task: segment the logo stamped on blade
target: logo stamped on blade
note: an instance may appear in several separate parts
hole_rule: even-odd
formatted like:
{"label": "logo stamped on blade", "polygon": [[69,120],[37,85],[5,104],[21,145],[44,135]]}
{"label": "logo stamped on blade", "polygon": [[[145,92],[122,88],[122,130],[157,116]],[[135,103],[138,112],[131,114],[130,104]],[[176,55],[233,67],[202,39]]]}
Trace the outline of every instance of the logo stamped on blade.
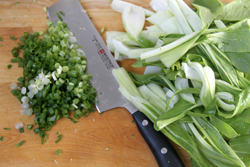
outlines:
{"label": "logo stamped on blade", "polygon": [[93,36],[93,40],[92,40],[95,44],[97,46],[98,52],[99,55],[107,68],[107,69],[111,69],[115,67],[114,66],[107,54],[100,44],[96,37],[97,36]]}

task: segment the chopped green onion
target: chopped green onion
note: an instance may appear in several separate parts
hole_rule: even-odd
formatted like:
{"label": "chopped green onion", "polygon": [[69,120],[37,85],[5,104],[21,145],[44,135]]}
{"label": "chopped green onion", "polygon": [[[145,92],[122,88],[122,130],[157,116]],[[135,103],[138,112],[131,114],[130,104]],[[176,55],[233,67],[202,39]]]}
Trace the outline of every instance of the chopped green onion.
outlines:
{"label": "chopped green onion", "polygon": [[103,34],[105,30],[105,27],[102,27],[101,32],[101,34]]}
{"label": "chopped green onion", "polygon": [[6,67],[9,69],[13,66],[10,64]]}
{"label": "chopped green onion", "polygon": [[14,41],[18,39],[13,36],[10,36],[10,39]]}
{"label": "chopped green onion", "polygon": [[33,126],[32,124],[28,124],[27,127],[28,130],[31,130]]}
{"label": "chopped green onion", "polygon": [[10,128],[2,128],[5,130],[10,130]]}
{"label": "chopped green onion", "polygon": [[57,135],[60,135],[60,132],[57,132]]}
{"label": "chopped green onion", "polygon": [[44,31],[40,31],[39,34],[40,36],[44,35]]}
{"label": "chopped green onion", "polygon": [[80,121],[75,121],[73,118],[69,117],[67,118],[72,121],[74,123],[78,123]]}
{"label": "chopped green onion", "polygon": [[44,12],[46,13],[47,12],[47,8],[45,7],[43,7]]}
{"label": "chopped green onion", "polygon": [[64,16],[65,16],[65,13],[63,11],[59,11],[60,14]]}
{"label": "chopped green onion", "polygon": [[3,42],[3,37],[0,37],[0,42]]}
{"label": "chopped green onion", "polygon": [[18,7],[19,3],[20,2],[16,2],[16,9]]}
{"label": "chopped green onion", "polygon": [[[86,59],[81,51],[76,50],[81,47],[76,42],[71,44],[69,37],[74,33],[70,33],[66,23],[59,21],[54,25],[51,21],[47,21],[48,29],[45,33],[39,32],[32,33],[26,32],[20,38],[21,44],[11,50],[14,58],[10,62],[17,62],[19,67],[23,67],[23,77],[18,79],[18,84],[20,84],[20,89],[11,90],[12,94],[17,97],[20,101],[24,100],[23,96],[26,96],[30,100],[24,105],[28,104],[30,111],[28,115],[35,114],[34,123],[39,126],[33,129],[34,133],[40,135],[42,145],[46,140],[48,136],[44,133],[47,131],[54,125],[56,121],[63,117],[69,118],[72,122],[76,123],[77,121],[69,117],[70,111],[74,111],[75,107],[78,109],[77,114],[73,116],[78,119],[82,116],[85,117],[95,110],[93,110],[93,104],[95,104],[97,92],[92,86],[90,82],[91,74],[85,73],[87,65]],[[62,139],[62,135],[58,134],[57,144]],[[19,53],[22,53],[23,57],[19,57]],[[32,128],[27,125],[27,129]],[[42,38],[38,35],[43,35]],[[26,109],[25,114],[27,115]]]}
{"label": "chopped green onion", "polygon": [[134,123],[134,120],[131,120],[132,123]]}
{"label": "chopped green onion", "polygon": [[56,13],[60,21],[64,21],[63,20],[58,12]]}
{"label": "chopped green onion", "polygon": [[89,18],[91,19],[92,18],[92,14],[90,12],[89,14]]}
{"label": "chopped green onion", "polygon": [[1,138],[0,136],[0,141],[3,141],[4,140],[4,136],[2,136]]}
{"label": "chopped green onion", "polygon": [[105,150],[109,150],[109,148],[105,148]]}
{"label": "chopped green onion", "polygon": [[40,131],[40,129],[38,128],[36,128],[33,130],[35,134],[39,133]]}
{"label": "chopped green onion", "polygon": [[22,133],[24,132],[24,129],[23,128],[19,128],[19,132]]}
{"label": "chopped green onion", "polygon": [[46,142],[48,135],[49,134],[44,134],[42,138],[41,139],[41,144],[44,144]]}
{"label": "chopped green onion", "polygon": [[54,161],[58,166],[58,163],[55,159]]}
{"label": "chopped green onion", "polygon": [[60,150],[56,150],[55,153],[56,156],[58,156],[62,154],[62,151]]}
{"label": "chopped green onion", "polygon": [[58,139],[54,142],[56,143],[60,142],[63,136],[61,134],[57,136]]}
{"label": "chopped green onion", "polygon": [[24,140],[21,141],[21,142],[17,144],[17,147],[19,147],[23,145],[24,144]]}

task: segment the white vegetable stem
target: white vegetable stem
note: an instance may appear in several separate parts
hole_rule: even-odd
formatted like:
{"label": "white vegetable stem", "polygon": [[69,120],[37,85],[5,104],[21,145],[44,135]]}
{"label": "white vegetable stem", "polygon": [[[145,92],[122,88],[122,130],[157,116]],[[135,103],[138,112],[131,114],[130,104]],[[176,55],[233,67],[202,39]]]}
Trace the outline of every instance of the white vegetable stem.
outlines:
{"label": "white vegetable stem", "polygon": [[122,19],[123,25],[125,29],[129,36],[137,41],[138,39],[138,37],[144,26],[145,20],[145,14],[143,8],[138,6],[126,6],[123,11],[122,14]]}
{"label": "white vegetable stem", "polygon": [[[186,88],[189,88],[188,80],[187,78],[177,77],[175,81],[175,87],[179,90]],[[195,104],[195,100],[192,94],[190,93],[180,93],[180,96],[185,100],[193,104]]]}
{"label": "white vegetable stem", "polygon": [[168,0],[168,4],[172,12],[177,19],[182,29],[185,34],[189,34],[193,32],[188,23],[180,8],[177,3],[176,0]]}
{"label": "white vegetable stem", "polygon": [[151,0],[151,2],[149,3],[151,7],[154,11],[165,11],[169,9],[169,7],[166,0]]}
{"label": "white vegetable stem", "polygon": [[183,30],[182,29],[175,16],[172,17],[165,21],[160,25],[161,29],[165,32],[167,32],[167,34],[184,34]]}
{"label": "white vegetable stem", "polygon": [[[205,66],[204,69],[200,63],[188,61],[188,66],[195,70],[198,74],[201,79],[202,83],[202,86],[200,94],[200,99],[201,99],[203,104],[205,107],[209,106],[210,103],[215,96],[215,78],[213,70],[208,66]],[[186,74],[186,78],[187,76],[189,74]],[[189,79],[191,79],[190,77]]]}
{"label": "white vegetable stem", "polygon": [[221,29],[222,28],[226,28],[226,25],[220,20],[214,20],[214,22],[217,27],[217,28]]}
{"label": "white vegetable stem", "polygon": [[176,0],[176,1],[182,12],[187,21],[191,27],[193,31],[200,31],[202,27],[202,22],[200,17],[182,0]]}
{"label": "white vegetable stem", "polygon": [[155,25],[159,26],[164,22],[170,18],[174,16],[170,10],[166,10],[168,11],[159,11],[153,15],[147,18],[146,20]]}
{"label": "white vegetable stem", "polygon": [[[121,0],[113,0],[110,6],[111,6],[112,9],[118,12],[122,13],[125,7],[129,6],[133,6],[140,7],[131,3],[125,2]],[[150,16],[154,14],[155,13],[151,11],[143,8],[144,12],[146,16]]]}

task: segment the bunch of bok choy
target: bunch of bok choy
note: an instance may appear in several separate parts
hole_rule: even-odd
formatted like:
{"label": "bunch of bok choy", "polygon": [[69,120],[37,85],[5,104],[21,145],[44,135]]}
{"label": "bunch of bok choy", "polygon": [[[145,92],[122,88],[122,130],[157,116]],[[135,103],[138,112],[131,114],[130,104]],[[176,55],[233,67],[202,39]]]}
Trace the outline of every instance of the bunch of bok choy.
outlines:
{"label": "bunch of bok choy", "polygon": [[[150,12],[146,9],[120,0],[112,0],[111,7],[115,10],[122,13],[122,21],[126,32],[113,31],[107,32],[107,47],[114,53],[116,60],[131,59],[137,59],[133,67],[146,67],[147,72],[142,75],[126,72],[124,68],[114,69],[113,73],[119,83],[122,94],[149,118],[154,123],[155,129],[162,132],[169,138],[188,152],[193,166],[208,167],[216,166],[223,167],[241,167],[250,166],[250,118],[250,75],[250,2],[246,0],[236,0],[224,6],[219,0],[193,0],[193,10],[181,0],[153,0],[149,3],[155,12]],[[153,24],[144,28],[146,20]]]}

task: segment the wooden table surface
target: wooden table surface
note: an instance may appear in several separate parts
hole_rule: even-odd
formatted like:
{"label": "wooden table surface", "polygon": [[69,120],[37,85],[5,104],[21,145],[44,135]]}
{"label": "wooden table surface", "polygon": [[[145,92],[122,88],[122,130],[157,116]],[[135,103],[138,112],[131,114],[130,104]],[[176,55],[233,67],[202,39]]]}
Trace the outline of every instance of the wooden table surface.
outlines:
{"label": "wooden table surface", "polygon": [[[25,32],[36,32],[41,30],[46,31],[47,14],[43,11],[43,7],[49,7],[57,0],[38,0],[35,2],[32,0],[0,0],[0,37],[3,37],[3,42],[0,42],[0,135],[5,137],[3,141],[0,141],[0,166],[13,167],[50,167],[48,166],[99,167],[156,167],[157,163],[145,142],[137,130],[135,123],[131,122],[132,118],[129,112],[125,109],[121,108],[113,109],[101,115],[97,112],[91,113],[89,117],[84,118],[80,118],[79,122],[75,124],[67,119],[60,119],[51,129],[48,133],[48,139],[44,145],[41,145],[40,137],[31,130],[26,129],[26,124],[34,124],[33,120],[34,116],[23,116],[18,112],[21,110],[20,103],[11,93],[9,87],[11,83],[15,82],[18,77],[22,76],[22,68],[18,68],[17,64],[13,64],[11,69],[6,68],[12,58],[11,49],[16,46],[17,41],[13,41],[8,37],[11,35],[18,38]],[[100,33],[102,26],[107,31],[115,30],[124,31],[121,18],[121,14],[114,11],[110,8],[110,0],[79,0],[86,11],[92,14],[92,21]],[[129,67],[135,60],[126,60],[118,63],[127,69],[127,70],[142,74],[144,70],[143,68],[135,68]],[[187,167],[191,166],[188,154],[182,149],[174,144],[174,146]],[[149,0],[128,1],[141,6],[150,10]],[[25,126],[25,133],[21,133],[14,127],[17,122],[23,122]],[[59,143],[55,143],[57,136],[56,132],[61,132],[63,138]],[[59,157],[55,156],[55,151],[59,149],[63,152]],[[23,140],[26,142],[20,148],[15,145]],[[105,32],[102,36],[104,40],[106,39]],[[9,132],[2,128],[10,128]],[[184,1],[190,4],[190,0]],[[222,2],[228,2],[231,0],[225,0]],[[19,5],[15,4],[19,1]]]}

